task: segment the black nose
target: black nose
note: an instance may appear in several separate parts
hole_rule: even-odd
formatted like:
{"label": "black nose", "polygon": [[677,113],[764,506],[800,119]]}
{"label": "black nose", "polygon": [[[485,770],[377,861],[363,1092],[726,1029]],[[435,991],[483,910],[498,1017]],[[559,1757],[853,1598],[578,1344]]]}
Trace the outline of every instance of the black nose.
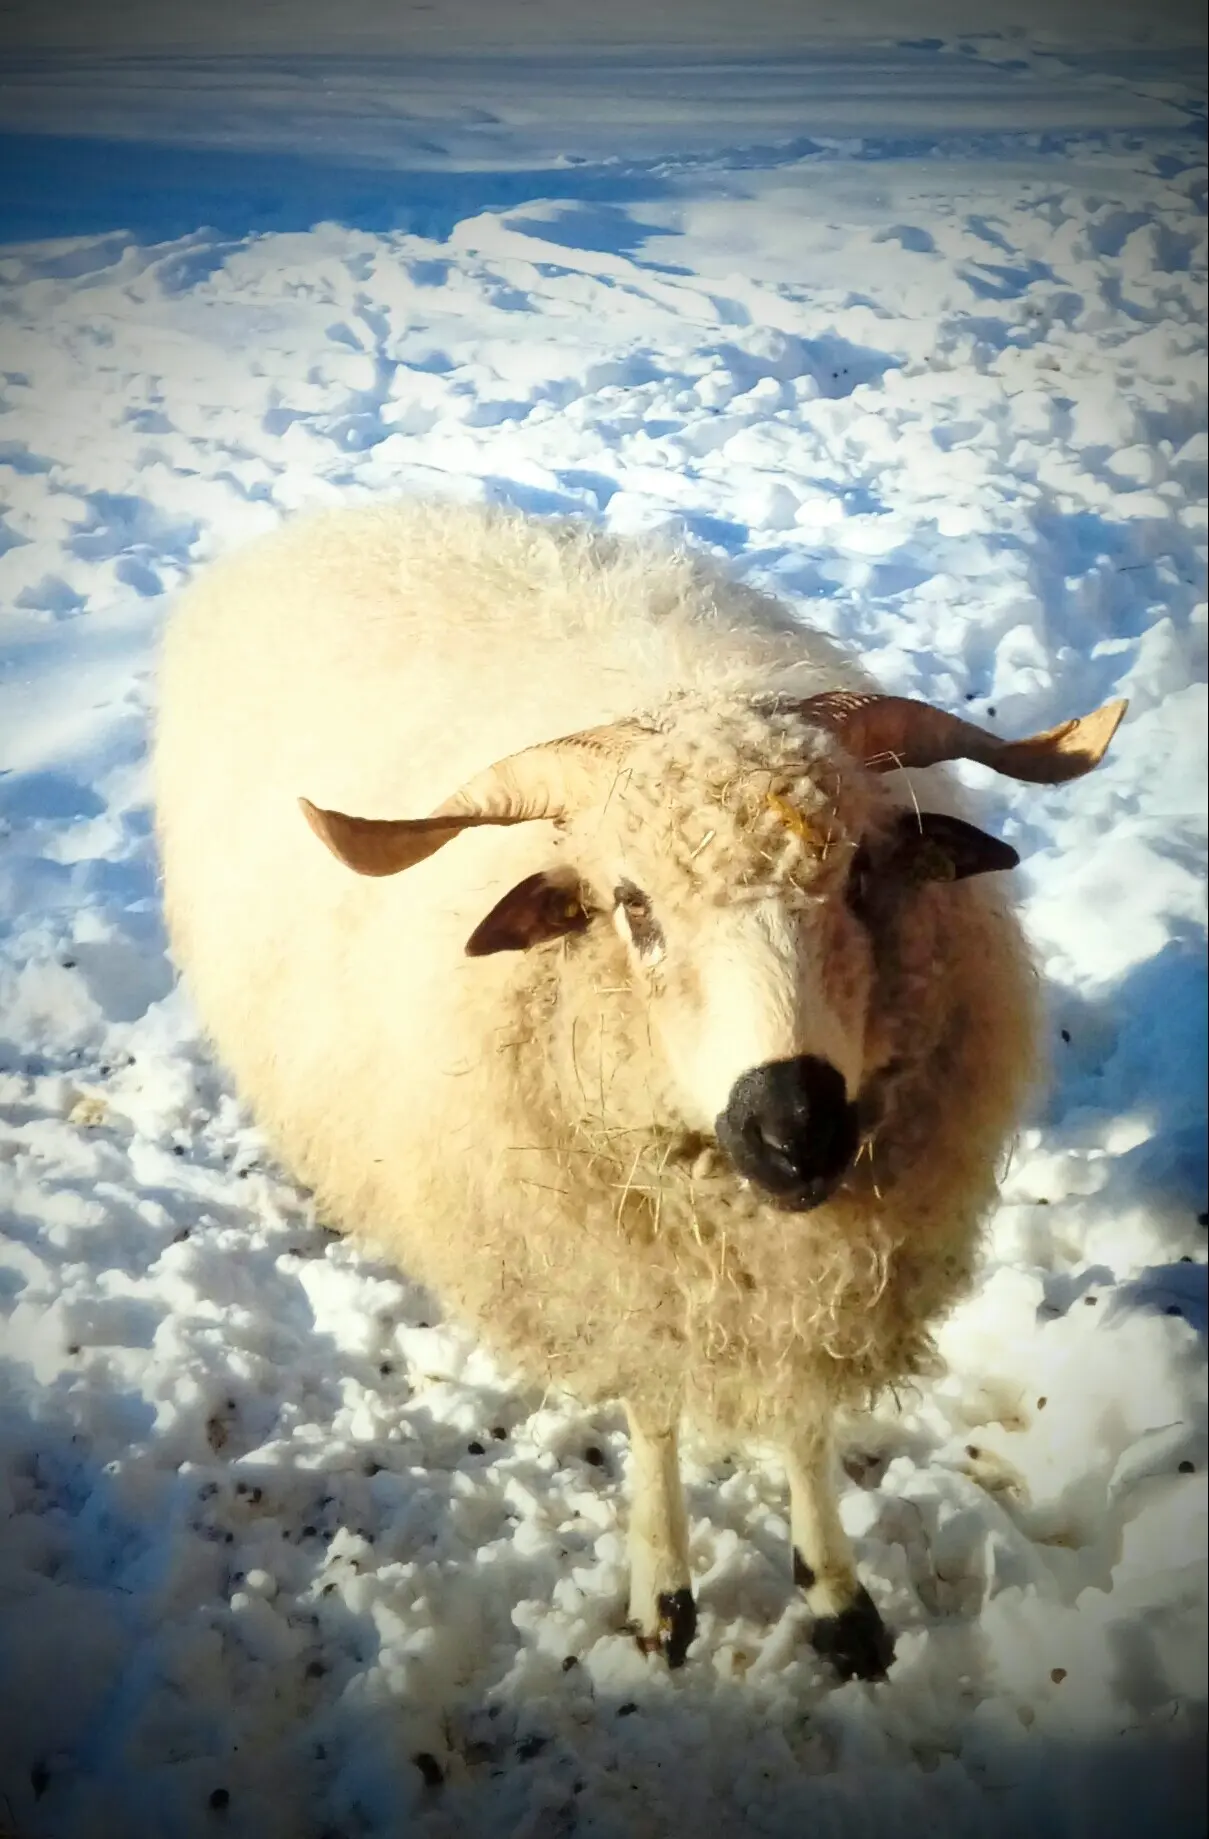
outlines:
{"label": "black nose", "polygon": [[787,1204],[805,1211],[825,1200],[854,1159],[859,1143],[858,1108],[848,1101],[843,1077],[832,1064],[814,1056],[804,1056],[769,1063],[744,1073],[734,1085],[726,1109],[716,1120],[717,1139],[739,1173]]}

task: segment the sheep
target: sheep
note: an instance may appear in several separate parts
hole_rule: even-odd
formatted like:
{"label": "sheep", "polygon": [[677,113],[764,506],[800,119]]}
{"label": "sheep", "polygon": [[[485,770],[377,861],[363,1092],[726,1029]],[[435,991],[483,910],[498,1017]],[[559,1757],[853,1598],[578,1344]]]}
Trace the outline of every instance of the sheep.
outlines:
{"label": "sheep", "polygon": [[925,704],[881,695],[854,661],[782,606],[685,550],[610,537],[587,524],[444,503],[394,502],[305,516],[213,567],[184,593],[163,642],[153,775],[169,937],[206,1029],[278,1153],[338,1227],[368,1237],[522,1374],[591,1403],[623,1400],[630,1432],[630,1626],[644,1649],[680,1666],[697,1629],[677,1443],[683,1421],[732,1444],[755,1438],[783,1452],[790,1494],[793,1580],[804,1595],[814,1645],[843,1677],[883,1677],[895,1645],[855,1568],[832,1478],[835,1414],[934,1366],[931,1327],[968,1284],[998,1165],[1038,1066],[1037,980],[1003,887],[1016,851],[972,825],[942,762],[964,757],[1021,780],[1052,784],[1087,772],[1105,752],[1125,704],[1011,745]]}

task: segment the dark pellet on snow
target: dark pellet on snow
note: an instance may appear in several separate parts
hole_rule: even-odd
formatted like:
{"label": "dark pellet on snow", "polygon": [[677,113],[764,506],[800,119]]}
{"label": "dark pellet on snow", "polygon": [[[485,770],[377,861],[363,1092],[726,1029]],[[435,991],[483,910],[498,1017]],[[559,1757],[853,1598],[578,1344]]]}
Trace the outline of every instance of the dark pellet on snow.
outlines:
{"label": "dark pellet on snow", "polygon": [[577,1657],[573,1655],[566,1655],[561,1663],[561,1670],[566,1673],[576,1668],[579,1663]]}
{"label": "dark pellet on snow", "polygon": [[178,1157],[184,1157],[186,1153],[186,1148],[182,1145],[173,1145],[172,1153]]}
{"label": "dark pellet on snow", "polygon": [[221,1810],[226,1808],[230,1801],[230,1792],[225,1788],[217,1788],[211,1792],[208,1801],[209,1806],[215,1810]]}
{"label": "dark pellet on snow", "polygon": [[1072,1038],[1070,1031],[1063,1027],[1060,1031],[1061,1039],[1068,1044],[1071,1042]]}
{"label": "dark pellet on snow", "polygon": [[393,1373],[394,1369],[393,1363],[389,1362],[383,1362],[379,1364],[378,1371],[381,1376],[388,1376]]}
{"label": "dark pellet on snow", "polygon": [[1178,1465],[1178,1472],[1183,1473],[1195,1473],[1195,1464],[1190,1460],[1184,1459]]}
{"label": "dark pellet on snow", "polygon": [[1062,1667],[1054,1667],[1050,1673],[1051,1681],[1056,1684],[1061,1683],[1067,1675],[1067,1670]]}
{"label": "dark pellet on snow", "polygon": [[1202,1228],[1209,1227],[1209,1211],[1201,1211],[1198,1215],[1198,1223]]}
{"label": "dark pellet on snow", "polygon": [[485,1449],[484,1445],[476,1440],[469,1443],[467,1447],[469,1453],[477,1456],[485,1453]]}
{"label": "dark pellet on snow", "polygon": [[436,1758],[429,1752],[419,1752],[411,1758],[427,1786],[434,1787],[442,1785],[444,1778],[444,1773]]}
{"label": "dark pellet on snow", "polygon": [[1046,1396],[1041,1396],[1036,1401],[1036,1409],[1040,1410],[1045,1408],[1048,1401]]}
{"label": "dark pellet on snow", "polygon": [[1096,1306],[1098,1299],[1094,1295],[1089,1295],[1083,1298],[1085,1306]]}
{"label": "dark pellet on snow", "polygon": [[502,1441],[507,1439],[508,1433],[507,1429],[501,1426],[491,1428],[491,1437],[495,1440]]}
{"label": "dark pellet on snow", "polygon": [[622,1717],[630,1715],[636,1712],[638,1708],[636,1702],[628,1701],[618,1707],[617,1716]]}
{"label": "dark pellet on snow", "polygon": [[584,1450],[584,1460],[594,1466],[603,1467],[605,1463],[605,1457],[603,1451],[597,1446],[592,1445]]}
{"label": "dark pellet on snow", "polygon": [[305,1670],[306,1678],[317,1678],[323,1676],[327,1670],[326,1663],[319,1659],[313,1659],[307,1663]]}
{"label": "dark pellet on snow", "polygon": [[1182,1309],[1176,1304],[1172,1304],[1165,1307],[1164,1313],[1169,1316],[1182,1316]]}
{"label": "dark pellet on snow", "polygon": [[317,1533],[317,1528],[313,1525],[307,1525],[302,1528],[302,1537],[314,1537]]}
{"label": "dark pellet on snow", "polygon": [[184,1226],[173,1235],[172,1243],[176,1244],[186,1241],[190,1236],[190,1229]]}

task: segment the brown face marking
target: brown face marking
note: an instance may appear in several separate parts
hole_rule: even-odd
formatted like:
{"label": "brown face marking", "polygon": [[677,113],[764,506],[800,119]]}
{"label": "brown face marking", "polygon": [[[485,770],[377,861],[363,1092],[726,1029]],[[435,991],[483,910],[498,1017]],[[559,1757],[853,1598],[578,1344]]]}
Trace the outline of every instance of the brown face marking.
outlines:
{"label": "brown face marking", "polygon": [[634,947],[640,956],[650,958],[664,947],[663,931],[653,913],[649,897],[632,882],[623,879],[614,890],[614,899],[617,907],[624,917],[625,924]]}

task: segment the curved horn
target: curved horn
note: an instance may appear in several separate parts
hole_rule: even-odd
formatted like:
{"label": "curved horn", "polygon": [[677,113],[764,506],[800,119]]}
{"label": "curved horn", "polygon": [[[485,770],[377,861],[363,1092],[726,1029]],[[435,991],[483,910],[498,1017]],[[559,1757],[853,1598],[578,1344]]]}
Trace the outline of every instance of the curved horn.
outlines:
{"label": "curved horn", "polygon": [[395,820],[366,819],[318,807],[303,797],[298,802],[311,829],[341,862],[360,874],[377,877],[393,875],[426,859],[467,829],[567,817],[599,795],[602,777],[611,766],[615,771],[631,739],[641,730],[635,722],[619,722],[527,748],[492,765],[463,785],[426,818]]}
{"label": "curved horn", "polygon": [[797,704],[803,715],[832,730],[845,748],[873,771],[884,772],[907,767],[921,768],[956,759],[967,759],[986,765],[1002,775],[1036,784],[1056,784],[1077,778],[1092,770],[1101,761],[1129,704],[1116,700],[1089,714],[1016,742],[1006,742],[967,722],[920,701],[868,693],[838,691],[819,694]]}

